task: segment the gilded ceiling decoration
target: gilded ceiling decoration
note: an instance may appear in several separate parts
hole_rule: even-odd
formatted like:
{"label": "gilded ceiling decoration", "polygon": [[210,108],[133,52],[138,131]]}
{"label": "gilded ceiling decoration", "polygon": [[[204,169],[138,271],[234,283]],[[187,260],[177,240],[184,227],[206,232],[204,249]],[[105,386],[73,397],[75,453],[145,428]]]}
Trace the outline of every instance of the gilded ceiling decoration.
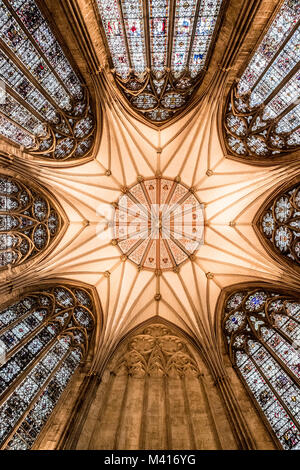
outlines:
{"label": "gilded ceiling decoration", "polygon": [[150,121],[156,123],[163,123],[185,108],[196,90],[204,75],[215,40],[224,0],[219,0],[149,0],[144,2],[140,0],[97,0],[101,21],[116,82],[133,109],[141,113]]}
{"label": "gilded ceiling decoration", "polygon": [[276,291],[258,286],[257,289],[247,289],[236,292],[227,298],[224,310],[223,329],[228,345],[231,359],[251,395],[254,399],[259,409],[284,449],[300,449],[299,398],[300,360],[297,350],[299,346],[300,330],[300,306],[299,299]]}
{"label": "gilded ceiling decoration", "polygon": [[2,174],[0,177],[0,270],[9,266],[16,266],[44,252],[47,248],[51,246],[63,228],[64,222],[56,205],[48,196],[44,191],[23,183],[18,179]]}
{"label": "gilded ceiling decoration", "polygon": [[25,149],[29,153],[39,158],[61,161],[82,159],[91,152],[94,140],[95,120],[91,107],[89,93],[78,72],[74,69],[62,48],[37,2],[25,0],[0,0],[0,81],[2,92],[0,96],[0,134],[11,141]]}
{"label": "gilded ceiling decoration", "polygon": [[190,188],[186,187],[177,181],[161,178],[146,180],[142,180],[129,189],[119,198],[114,216],[114,225],[113,229],[114,239],[124,256],[142,268],[154,270],[176,269],[182,263],[190,258],[203,242],[203,227],[204,219],[202,206]]}
{"label": "gilded ceiling decoration", "polygon": [[298,0],[285,0],[278,10],[267,31],[252,55],[248,64],[237,84],[233,86],[228,97],[224,117],[224,137],[229,154],[249,160],[258,160],[279,157],[299,149],[300,143],[300,115],[299,94],[300,84],[299,59],[300,55],[299,42],[300,32],[299,28],[300,14],[300,6]]}
{"label": "gilded ceiling decoration", "polygon": [[299,183],[294,186],[277,194],[264,208],[260,210],[260,214],[257,221],[257,225],[268,245],[273,250],[295,266],[299,266],[300,262],[300,188]]}
{"label": "gilded ceiling decoration", "polygon": [[5,344],[6,356],[6,361],[0,370],[0,443],[1,449],[20,450],[30,449],[52,412],[68,383],[81,361],[86,355],[94,326],[94,303],[90,292],[86,289],[62,284],[58,284],[43,288],[39,287],[33,289],[16,302],[10,304],[0,311],[0,335],[1,345]]}

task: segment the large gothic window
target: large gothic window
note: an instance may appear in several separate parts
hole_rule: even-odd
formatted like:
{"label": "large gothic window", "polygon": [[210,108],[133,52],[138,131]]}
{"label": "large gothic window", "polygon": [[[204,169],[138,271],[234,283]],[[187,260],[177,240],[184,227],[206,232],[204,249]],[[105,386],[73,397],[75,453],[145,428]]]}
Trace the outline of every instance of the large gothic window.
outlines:
{"label": "large gothic window", "polygon": [[284,0],[279,6],[273,18],[269,27],[253,53],[247,66],[237,84],[232,87],[227,101],[224,118],[224,135],[229,154],[238,157],[244,157],[249,160],[260,160],[266,157],[273,159],[298,150],[300,146],[300,111],[299,98],[300,84],[299,59],[300,55],[299,42],[300,32],[299,28],[300,12],[300,6],[298,0]]}
{"label": "large gothic window", "polygon": [[0,78],[2,82],[2,91],[0,105],[0,134],[21,147],[34,156],[45,159],[54,159],[60,161],[80,159],[88,155],[92,148],[95,123],[90,104],[89,94],[80,76],[70,62],[50,27],[42,10],[43,5],[33,0],[0,0]]}
{"label": "large gothic window", "polygon": [[278,255],[294,267],[299,268],[300,262],[300,182],[284,190],[282,190],[266,202],[256,217],[255,226],[257,230],[259,237],[268,250],[272,254]]}
{"label": "large gothic window", "polygon": [[240,289],[226,298],[223,316],[223,330],[231,359],[247,389],[271,431],[284,449],[300,449],[300,393],[299,389],[300,367],[300,355],[299,351],[300,335],[300,299],[265,287]]}
{"label": "large gothic window", "polygon": [[15,266],[42,253],[49,248],[61,233],[64,222],[59,212],[57,204],[40,188],[36,188],[31,185],[29,186],[20,180],[7,175],[0,174],[0,270],[10,265]]}
{"label": "large gothic window", "polygon": [[143,2],[139,0],[97,0],[101,21],[109,51],[111,66],[115,74],[116,81],[133,108],[141,113],[152,122],[163,122],[169,119],[177,112],[182,110],[191,97],[204,74],[215,39],[224,1],[220,0],[150,0]]}
{"label": "large gothic window", "polygon": [[80,363],[87,353],[95,322],[94,315],[94,303],[90,292],[84,288],[64,285],[52,285],[38,288],[21,297],[21,299],[1,309],[0,316],[1,365],[0,370],[0,444],[2,449],[30,449],[54,409],[72,376]]}

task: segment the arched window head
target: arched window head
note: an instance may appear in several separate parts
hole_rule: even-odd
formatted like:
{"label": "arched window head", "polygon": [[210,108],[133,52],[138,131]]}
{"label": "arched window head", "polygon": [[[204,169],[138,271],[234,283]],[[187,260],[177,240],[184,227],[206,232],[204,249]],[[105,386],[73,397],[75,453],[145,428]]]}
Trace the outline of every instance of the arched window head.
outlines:
{"label": "arched window head", "polygon": [[34,288],[25,295],[0,310],[0,334],[1,356],[0,379],[0,444],[2,449],[11,449],[18,450],[31,448],[40,432],[50,416],[74,373],[87,354],[95,324],[95,308],[92,294],[87,288],[61,284]]}
{"label": "arched window head", "polygon": [[168,0],[149,0],[145,2],[141,0],[97,0],[98,8],[107,46],[111,66],[115,75],[116,82],[125,97],[133,109],[143,115],[152,122],[157,123],[165,122],[184,109],[196,90],[205,73],[216,37],[218,26],[225,0],[176,0],[172,2]]}
{"label": "arched window head", "polygon": [[95,120],[91,109],[89,93],[80,76],[71,63],[48,23],[42,2],[37,3],[33,0],[2,0],[0,6],[0,83],[1,87],[0,102],[0,135],[22,147],[29,153],[39,158],[60,161],[75,161],[91,155],[94,139]]}
{"label": "arched window head", "polygon": [[274,255],[281,261],[283,260],[293,267],[298,270],[300,266],[300,182],[291,186],[272,195],[263,206],[255,217],[254,224],[258,235],[261,241],[271,256]]}
{"label": "arched window head", "polygon": [[300,110],[299,99],[300,95],[299,46],[300,29],[299,31],[300,7],[298,0],[284,0],[279,6],[267,30],[254,51],[246,68],[238,82],[231,90],[227,100],[223,123],[226,146],[230,155],[243,158],[249,161],[264,161],[272,163],[275,159],[278,161],[290,152],[294,152],[300,148]]}
{"label": "arched window head", "polygon": [[14,177],[4,174],[0,174],[0,271],[9,266],[14,267],[39,255],[46,252],[63,232],[64,226],[64,221],[62,215],[62,210],[54,200],[43,190],[39,187],[22,181]]}
{"label": "arched window head", "polygon": [[222,328],[227,345],[231,360],[268,427],[283,449],[300,449],[300,416],[299,412],[300,394],[299,386],[300,370],[300,298],[280,291],[262,286],[243,288],[228,295],[224,303]]}

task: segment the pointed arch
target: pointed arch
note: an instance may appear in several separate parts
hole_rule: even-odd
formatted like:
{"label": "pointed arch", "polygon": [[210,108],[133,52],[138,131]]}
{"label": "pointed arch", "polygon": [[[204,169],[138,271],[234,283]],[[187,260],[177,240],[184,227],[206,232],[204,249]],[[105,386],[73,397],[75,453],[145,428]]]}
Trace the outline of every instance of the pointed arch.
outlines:
{"label": "pointed arch", "polygon": [[81,162],[91,157],[95,136],[96,122],[94,106],[91,100],[90,94],[66,47],[57,39],[59,35],[55,30],[44,2],[30,0],[2,0],[0,7],[0,92],[0,135],[38,159],[60,162]]}
{"label": "pointed arch", "polygon": [[32,181],[28,182],[22,175],[8,170],[1,169],[0,178],[0,271],[9,267],[14,268],[37,257],[46,256],[51,249],[56,245],[63,235],[67,227],[67,218],[61,206],[51,194],[40,185]]}
{"label": "pointed arch", "polygon": [[95,9],[110,65],[116,84],[132,109],[154,124],[161,125],[167,122],[186,108],[202,81],[209,64],[227,4],[227,0],[192,0],[188,2],[181,0],[150,0],[146,1],[122,0],[112,3],[106,0],[95,0]]}
{"label": "pointed arch", "polygon": [[299,236],[300,230],[300,176],[296,176],[292,180],[278,187],[267,199],[259,210],[254,219],[253,224],[257,235],[260,241],[270,256],[280,263],[284,262],[300,273],[300,240]]}
{"label": "pointed arch", "polygon": [[300,10],[298,2],[293,0],[283,0],[276,8],[269,22],[240,77],[232,87],[228,95],[223,115],[223,134],[227,150],[229,156],[246,162],[258,164],[270,164],[298,159],[297,152],[300,146],[299,69],[299,50],[297,46],[299,39]]}
{"label": "pointed arch", "polygon": [[[201,353],[201,346],[177,326],[162,318],[154,316],[128,332],[112,349],[110,356],[95,374],[98,378],[98,382],[93,381],[87,388],[82,390],[82,395],[89,403],[82,416],[81,407],[76,410],[77,417],[70,423],[63,442],[59,448],[64,449],[154,449],[175,448],[208,449],[235,448],[236,445],[229,422],[217,389],[213,385],[213,380],[205,362],[205,355]],[[82,427],[88,432],[83,436]],[[95,410],[99,411],[95,420]],[[218,426],[222,427],[221,433]]]}
{"label": "pointed arch", "polygon": [[300,449],[300,427],[298,406],[300,398],[299,382],[300,372],[299,340],[300,328],[300,301],[299,294],[291,290],[267,283],[256,283],[252,282],[232,286],[226,289],[221,308],[221,327],[225,345],[233,366],[255,405],[262,420],[281,449]]}
{"label": "pointed arch", "polygon": [[96,328],[99,322],[97,301],[94,290],[87,286],[67,281],[50,281],[36,286],[32,286],[17,297],[0,306],[0,338],[1,352],[0,377],[0,444],[2,449],[25,450],[31,448],[50,417],[76,370],[94,346]]}

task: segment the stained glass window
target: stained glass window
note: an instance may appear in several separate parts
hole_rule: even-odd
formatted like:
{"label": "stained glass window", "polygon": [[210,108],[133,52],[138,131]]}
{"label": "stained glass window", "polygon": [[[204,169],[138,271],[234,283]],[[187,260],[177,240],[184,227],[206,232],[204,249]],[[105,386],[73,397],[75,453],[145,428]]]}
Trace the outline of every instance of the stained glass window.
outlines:
{"label": "stained glass window", "polygon": [[0,270],[9,266],[15,266],[29,259],[38,255],[48,248],[54,241],[59,234],[63,225],[63,221],[54,202],[40,189],[36,189],[10,176],[1,174],[0,177]]}
{"label": "stained glass window", "polygon": [[72,376],[87,353],[95,322],[93,300],[90,292],[86,288],[63,285],[55,285],[30,291],[19,300],[1,309],[0,314],[0,340],[6,355],[1,355],[2,361],[0,371],[0,441],[2,449],[21,450],[30,449],[58,402]]}
{"label": "stained glass window", "polygon": [[34,0],[0,0],[0,75],[1,85],[5,90],[0,103],[0,134],[16,144],[24,148],[27,152],[40,158],[63,160],[73,160],[85,157],[92,148],[95,122],[91,109],[89,94],[79,74],[75,71],[50,27],[44,14]]}
{"label": "stained glass window", "polygon": [[257,226],[260,233],[267,244],[276,253],[284,258],[295,266],[300,266],[300,183],[290,188],[282,191],[266,206],[261,210],[257,222]]}
{"label": "stained glass window", "polygon": [[299,388],[300,366],[300,299],[265,288],[247,288],[232,293],[226,298],[223,315],[223,330],[232,362],[264,419],[283,449],[292,450],[300,450],[300,392]]}
{"label": "stained glass window", "polygon": [[175,0],[171,5],[170,0],[148,0],[144,3],[140,0],[97,0],[100,15],[117,83],[133,107],[151,121],[160,122],[168,120],[188,102],[206,67],[209,59],[209,53],[213,44],[217,29],[222,4],[222,0]]}
{"label": "stained glass window", "polygon": [[300,141],[299,130],[300,116],[299,112],[300,84],[299,60],[300,56],[299,42],[300,36],[299,24],[300,16],[300,6],[298,0],[284,0],[278,8],[277,12],[266,33],[255,50],[247,66],[237,84],[232,87],[226,105],[224,121],[224,132],[226,144],[230,154],[241,157],[258,160],[265,157],[278,157],[298,149]]}

